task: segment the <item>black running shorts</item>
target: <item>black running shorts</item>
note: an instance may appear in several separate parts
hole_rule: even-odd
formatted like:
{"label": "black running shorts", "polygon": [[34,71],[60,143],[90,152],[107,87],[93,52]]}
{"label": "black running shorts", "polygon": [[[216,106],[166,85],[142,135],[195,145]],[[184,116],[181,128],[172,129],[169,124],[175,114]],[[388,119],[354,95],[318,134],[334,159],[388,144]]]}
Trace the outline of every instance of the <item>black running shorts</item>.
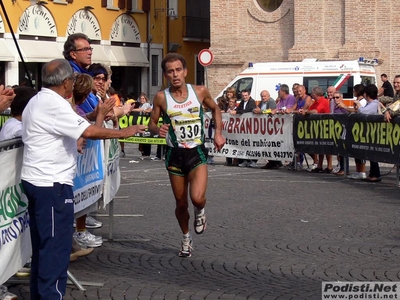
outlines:
{"label": "black running shorts", "polygon": [[203,144],[194,148],[189,149],[183,148],[167,147],[165,158],[165,163],[167,171],[172,174],[180,176],[184,176],[190,173],[194,169],[198,166],[203,164],[207,164],[208,151]]}

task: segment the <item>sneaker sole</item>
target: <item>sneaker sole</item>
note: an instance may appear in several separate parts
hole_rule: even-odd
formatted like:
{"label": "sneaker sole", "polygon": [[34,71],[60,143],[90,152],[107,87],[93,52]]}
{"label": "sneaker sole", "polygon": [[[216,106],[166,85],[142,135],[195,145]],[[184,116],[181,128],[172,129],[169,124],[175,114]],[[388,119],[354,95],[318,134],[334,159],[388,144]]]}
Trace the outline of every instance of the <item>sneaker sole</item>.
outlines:
{"label": "sneaker sole", "polygon": [[80,245],[78,246],[89,248],[94,248],[102,246],[102,241],[101,243],[99,242],[100,243],[88,244],[84,243],[77,240],[75,241]]}
{"label": "sneaker sole", "polygon": [[[89,229],[95,229],[100,228],[104,225],[103,224],[99,225],[90,225],[86,224],[85,227]],[[76,223],[73,223],[73,228],[76,228]]]}
{"label": "sneaker sole", "polygon": [[180,251],[178,255],[179,257],[186,258],[190,258],[191,257],[191,253],[186,254],[188,253],[183,253]]}
{"label": "sneaker sole", "polygon": [[86,223],[86,228],[91,229],[95,229],[100,228],[104,225],[87,225]]}

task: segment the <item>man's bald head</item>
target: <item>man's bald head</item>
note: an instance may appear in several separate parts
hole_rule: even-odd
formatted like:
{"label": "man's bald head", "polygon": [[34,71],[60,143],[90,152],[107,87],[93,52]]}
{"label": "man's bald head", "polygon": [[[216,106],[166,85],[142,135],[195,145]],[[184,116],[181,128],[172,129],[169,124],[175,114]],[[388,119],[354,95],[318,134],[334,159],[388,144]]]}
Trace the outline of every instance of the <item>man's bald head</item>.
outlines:
{"label": "man's bald head", "polygon": [[270,98],[270,93],[266,90],[262,90],[260,94],[262,102],[264,102],[268,101],[271,97]]}
{"label": "man's bald head", "polygon": [[43,87],[51,87],[60,86],[66,79],[73,78],[73,72],[72,68],[67,60],[63,59],[55,59],[43,65],[42,70],[42,81]]}

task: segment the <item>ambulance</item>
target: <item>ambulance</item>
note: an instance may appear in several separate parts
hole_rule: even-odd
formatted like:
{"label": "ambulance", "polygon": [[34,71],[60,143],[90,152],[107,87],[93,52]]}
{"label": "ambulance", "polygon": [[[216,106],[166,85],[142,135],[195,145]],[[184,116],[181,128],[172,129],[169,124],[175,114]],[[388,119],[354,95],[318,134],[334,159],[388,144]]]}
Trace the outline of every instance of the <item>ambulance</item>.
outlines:
{"label": "ambulance", "polygon": [[344,95],[344,101],[346,105],[352,105],[353,99],[353,87],[357,84],[377,84],[375,70],[374,66],[378,65],[377,60],[367,59],[361,57],[357,60],[343,61],[320,61],[314,58],[309,58],[299,62],[280,62],[254,63],[249,63],[248,67],[244,70],[220,92],[216,99],[224,94],[225,90],[229,87],[235,87],[238,100],[241,100],[240,90],[249,89],[251,92],[251,96],[257,103],[261,100],[260,93],[263,90],[268,90],[272,98],[276,99],[281,85],[286,83],[291,90],[294,83],[305,85],[307,94],[310,95],[312,90],[315,86],[319,86],[326,92],[328,86],[333,86]]}

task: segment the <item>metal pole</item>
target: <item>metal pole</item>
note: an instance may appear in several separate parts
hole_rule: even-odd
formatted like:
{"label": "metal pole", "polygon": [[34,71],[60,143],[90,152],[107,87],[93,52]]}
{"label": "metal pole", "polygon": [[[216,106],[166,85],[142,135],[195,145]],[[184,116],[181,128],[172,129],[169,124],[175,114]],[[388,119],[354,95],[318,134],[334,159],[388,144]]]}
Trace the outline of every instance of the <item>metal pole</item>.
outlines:
{"label": "metal pole", "polygon": [[111,242],[113,239],[114,215],[114,198],[109,204],[109,237],[108,237]]}
{"label": "metal pole", "polygon": [[207,67],[204,67],[205,77],[205,85],[208,90],[208,76]]}
{"label": "metal pole", "polygon": [[85,291],[86,290],[78,281],[70,272],[70,271],[67,270],[67,273],[68,277],[73,284],[81,291]]}
{"label": "metal pole", "polygon": [[149,67],[147,73],[147,93],[148,97],[151,97],[151,85],[152,87],[151,80],[151,71],[152,67],[151,54],[151,38],[150,31],[151,33],[150,15],[150,11],[148,11],[146,15],[147,19],[147,58],[149,62]]}

